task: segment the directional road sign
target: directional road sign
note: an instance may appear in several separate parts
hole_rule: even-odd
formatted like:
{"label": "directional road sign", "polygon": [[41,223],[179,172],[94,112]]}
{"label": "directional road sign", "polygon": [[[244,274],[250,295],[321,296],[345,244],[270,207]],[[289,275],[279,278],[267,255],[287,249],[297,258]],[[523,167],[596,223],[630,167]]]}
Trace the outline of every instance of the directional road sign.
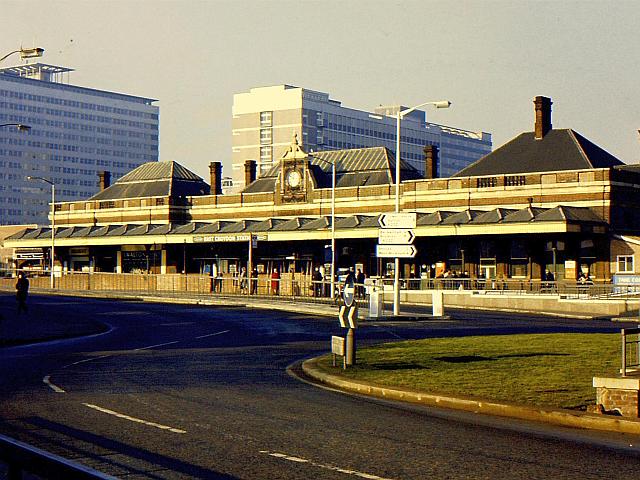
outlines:
{"label": "directional road sign", "polygon": [[384,228],[407,229],[416,228],[417,216],[416,212],[399,212],[395,213],[389,213],[381,215],[378,220],[380,227]]}
{"label": "directional road sign", "polygon": [[377,245],[377,258],[414,258],[417,252],[416,246],[412,245]]}
{"label": "directional road sign", "polygon": [[409,229],[380,229],[379,234],[378,243],[382,245],[408,245],[413,243],[415,236],[413,230]]}
{"label": "directional road sign", "polygon": [[356,305],[348,306],[344,305],[340,307],[338,317],[341,327],[346,328],[357,328],[358,309]]}

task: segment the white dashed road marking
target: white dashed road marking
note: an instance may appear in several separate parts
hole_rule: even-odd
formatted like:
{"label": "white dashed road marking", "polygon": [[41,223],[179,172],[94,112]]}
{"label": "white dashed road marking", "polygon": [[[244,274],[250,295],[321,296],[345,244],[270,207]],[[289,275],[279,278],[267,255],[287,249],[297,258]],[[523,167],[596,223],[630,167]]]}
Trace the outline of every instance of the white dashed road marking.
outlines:
{"label": "white dashed road marking", "polygon": [[224,334],[230,332],[230,330],[226,330],[218,332],[209,334],[196,337],[194,338],[198,339],[201,339],[219,335]]}
{"label": "white dashed road marking", "polygon": [[179,341],[173,341],[171,342],[167,342],[165,343],[148,346],[135,349],[132,351],[138,351],[150,349],[163,346],[179,343]]}
{"label": "white dashed road marking", "polygon": [[392,479],[353,470],[345,469],[337,466],[320,464],[310,460],[277,452],[260,451],[261,454],[265,454],[277,458],[286,460],[291,462],[307,464],[314,467],[337,472],[371,480],[394,480]]}
{"label": "white dashed road marking", "polygon": [[115,411],[103,408],[93,404],[83,403],[83,405],[94,410],[114,416],[123,419],[137,423],[153,427],[175,433],[183,434],[188,433],[184,430],[144,420],[134,417],[129,416]]}

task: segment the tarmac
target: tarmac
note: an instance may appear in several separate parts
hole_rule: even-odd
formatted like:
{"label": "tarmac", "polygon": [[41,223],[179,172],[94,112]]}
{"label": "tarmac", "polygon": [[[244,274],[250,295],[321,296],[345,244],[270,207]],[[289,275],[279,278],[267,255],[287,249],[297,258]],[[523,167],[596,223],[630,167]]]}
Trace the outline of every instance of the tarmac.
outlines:
{"label": "tarmac", "polygon": [[[334,373],[319,366],[320,357],[303,361],[300,366],[304,377],[314,383],[331,387],[349,393],[434,407],[453,409],[482,414],[507,417],[568,427],[609,431],[640,435],[640,420],[562,409],[546,409],[523,405],[501,403],[473,397],[457,397],[403,388],[395,388],[352,380],[340,375],[338,368]],[[89,319],[74,317],[70,323],[70,318],[60,319],[42,315],[25,314],[18,315],[16,298],[12,292],[0,291],[0,348],[91,335],[106,331],[106,325]],[[232,306],[286,311],[321,316],[337,317],[337,305],[322,303],[314,303],[276,299],[248,299],[240,297],[216,297],[197,295],[176,297],[152,295],[129,294],[125,292],[72,292],[64,291],[54,295],[163,303]],[[433,319],[429,314],[404,313],[400,320],[413,321]],[[398,321],[397,317],[381,317],[377,321],[393,320]],[[38,308],[36,302],[28,302],[32,310]]]}

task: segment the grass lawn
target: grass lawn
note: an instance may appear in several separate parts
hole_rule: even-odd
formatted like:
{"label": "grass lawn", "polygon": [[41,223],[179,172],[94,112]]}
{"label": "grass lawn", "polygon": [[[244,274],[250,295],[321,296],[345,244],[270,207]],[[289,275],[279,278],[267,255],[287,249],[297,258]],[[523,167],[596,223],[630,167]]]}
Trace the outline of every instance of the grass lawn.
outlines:
{"label": "grass lawn", "polygon": [[539,406],[585,410],[586,406],[595,403],[595,390],[592,386],[592,376],[616,376],[620,360],[620,334],[528,334],[453,338],[438,338],[385,344],[357,350],[357,365],[345,371],[331,366],[331,356],[325,357],[320,366],[350,378],[391,386],[401,386],[428,392],[479,397],[495,400]]}

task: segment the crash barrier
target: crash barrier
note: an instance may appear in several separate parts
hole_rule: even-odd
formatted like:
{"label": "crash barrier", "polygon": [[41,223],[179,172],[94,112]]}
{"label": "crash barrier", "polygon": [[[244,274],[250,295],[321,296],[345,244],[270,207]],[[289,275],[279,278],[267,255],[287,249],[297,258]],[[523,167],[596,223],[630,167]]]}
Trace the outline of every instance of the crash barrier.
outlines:
{"label": "crash barrier", "polygon": [[43,479],[65,479],[88,480],[115,480],[117,477],[110,476],[53,454],[0,434],[0,459],[7,467],[6,479],[11,480],[20,480],[24,478],[23,473],[35,475]]}

